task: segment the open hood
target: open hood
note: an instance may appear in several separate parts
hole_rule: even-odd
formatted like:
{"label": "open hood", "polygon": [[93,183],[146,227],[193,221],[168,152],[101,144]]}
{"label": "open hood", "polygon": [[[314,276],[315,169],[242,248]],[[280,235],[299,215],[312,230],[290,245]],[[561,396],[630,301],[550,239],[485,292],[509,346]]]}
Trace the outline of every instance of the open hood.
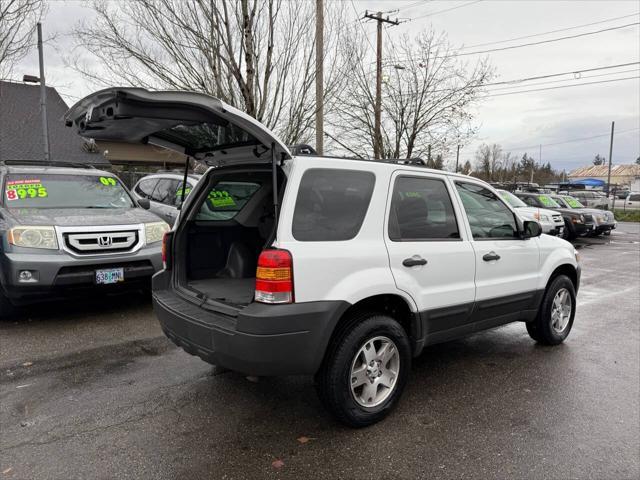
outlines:
{"label": "open hood", "polygon": [[115,87],[96,92],[79,101],[69,109],[65,116],[66,126],[76,126],[79,135],[99,141],[111,141],[142,144],[151,144],[171,149],[190,156],[211,165],[222,165],[246,163],[271,163],[272,148],[277,160],[292,158],[289,149],[268,129],[255,119],[218,99],[202,93],[177,91],[150,91],[140,88]]}

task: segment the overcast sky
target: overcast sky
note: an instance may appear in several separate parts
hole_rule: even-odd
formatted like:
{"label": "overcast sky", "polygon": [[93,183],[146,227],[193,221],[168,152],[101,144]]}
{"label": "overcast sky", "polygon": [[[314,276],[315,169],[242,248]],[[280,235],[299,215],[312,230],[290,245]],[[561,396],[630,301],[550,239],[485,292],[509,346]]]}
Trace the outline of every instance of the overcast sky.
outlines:
{"label": "overcast sky", "polygon": [[[445,31],[454,47],[465,47],[465,53],[537,42],[596,31],[636,23],[630,27],[538,45],[486,53],[496,69],[496,82],[623,64],[640,61],[640,1],[559,1],[471,0],[429,1],[402,0],[390,1],[352,0],[346,0],[349,14],[355,19],[367,9],[371,11],[401,9],[389,16],[410,20],[386,30],[392,38],[407,33],[412,35],[431,25],[437,31]],[[633,163],[640,154],[640,79],[634,79],[500,96],[495,94],[638,77],[640,64],[583,73],[577,80],[572,74],[518,84],[517,88],[501,86],[489,87],[490,95],[479,104],[476,113],[479,132],[476,140],[462,150],[461,161],[472,158],[479,143],[497,143],[520,157],[525,151],[538,160],[540,143],[542,144],[542,161],[549,161],[554,168],[568,170],[590,164],[596,153],[608,157],[610,122],[615,121],[613,164]],[[73,46],[68,34],[73,25],[82,19],[90,19],[92,11],[76,1],[51,1],[44,23],[45,36],[57,34],[56,40],[48,44],[45,50],[48,84],[57,87],[69,105],[94,88],[63,65],[63,54]],[[23,73],[37,74],[37,53],[33,52],[19,65],[13,76],[19,79]],[[363,30],[375,46],[375,26],[373,22],[362,22]],[[537,36],[508,42],[502,41],[532,35]],[[468,55],[471,62],[478,55]],[[555,30],[563,31],[540,35]],[[564,30],[587,24],[592,25]]]}

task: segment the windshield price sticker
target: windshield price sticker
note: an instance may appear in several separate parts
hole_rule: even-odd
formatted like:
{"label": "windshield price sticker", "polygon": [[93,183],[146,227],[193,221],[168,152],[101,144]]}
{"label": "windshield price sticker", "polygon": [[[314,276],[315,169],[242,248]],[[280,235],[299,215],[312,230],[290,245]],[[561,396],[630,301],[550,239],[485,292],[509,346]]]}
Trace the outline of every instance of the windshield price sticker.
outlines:
{"label": "windshield price sticker", "polygon": [[5,190],[7,200],[12,201],[30,198],[43,198],[48,196],[47,188],[43,186],[39,179],[30,179],[26,180],[16,180],[7,182]]}
{"label": "windshield price sticker", "polygon": [[234,199],[225,191],[212,190],[209,194],[208,198],[214,207],[227,207],[236,205]]}
{"label": "windshield price sticker", "polygon": [[554,207],[553,201],[548,197],[546,196],[539,196],[538,198],[543,205],[550,207]]}
{"label": "windshield price sticker", "polygon": [[115,178],[111,177],[100,177],[100,183],[105,186],[116,186],[117,184]]}

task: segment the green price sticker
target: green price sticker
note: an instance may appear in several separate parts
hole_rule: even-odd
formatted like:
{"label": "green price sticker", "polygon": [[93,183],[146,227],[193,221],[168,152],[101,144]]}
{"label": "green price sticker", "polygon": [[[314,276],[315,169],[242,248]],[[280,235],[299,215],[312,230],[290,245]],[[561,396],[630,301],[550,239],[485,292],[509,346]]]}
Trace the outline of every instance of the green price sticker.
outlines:
{"label": "green price sticker", "polygon": [[225,191],[213,190],[209,193],[208,198],[213,207],[232,207],[236,205],[234,199]]}
{"label": "green price sticker", "polygon": [[538,197],[541,203],[545,206],[550,207],[554,207],[554,201],[549,197],[542,195]]}
{"label": "green price sticker", "polygon": [[116,180],[112,177],[100,177],[100,182],[105,186],[116,186],[117,184]]}

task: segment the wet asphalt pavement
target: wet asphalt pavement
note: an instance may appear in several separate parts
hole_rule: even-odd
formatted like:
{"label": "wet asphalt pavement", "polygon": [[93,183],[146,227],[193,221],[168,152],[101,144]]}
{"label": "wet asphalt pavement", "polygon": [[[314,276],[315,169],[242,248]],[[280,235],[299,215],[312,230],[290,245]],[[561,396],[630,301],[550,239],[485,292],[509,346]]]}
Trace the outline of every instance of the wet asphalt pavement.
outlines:
{"label": "wet asphalt pavement", "polygon": [[[523,324],[515,324],[429,348],[414,362],[411,379],[398,409],[383,422],[367,429],[350,430],[334,422],[317,401],[311,377],[264,378],[255,384],[234,373],[215,374],[210,366],[172,346],[161,334],[147,297],[140,295],[91,300],[84,304],[43,306],[14,321],[0,323],[0,479],[166,479],[341,478],[410,479],[414,478],[491,479],[638,479],[640,472],[640,225],[624,224],[611,236],[579,242],[584,267],[575,326],[565,345],[542,348],[529,339]],[[276,459],[284,463],[279,469],[271,465]]]}

